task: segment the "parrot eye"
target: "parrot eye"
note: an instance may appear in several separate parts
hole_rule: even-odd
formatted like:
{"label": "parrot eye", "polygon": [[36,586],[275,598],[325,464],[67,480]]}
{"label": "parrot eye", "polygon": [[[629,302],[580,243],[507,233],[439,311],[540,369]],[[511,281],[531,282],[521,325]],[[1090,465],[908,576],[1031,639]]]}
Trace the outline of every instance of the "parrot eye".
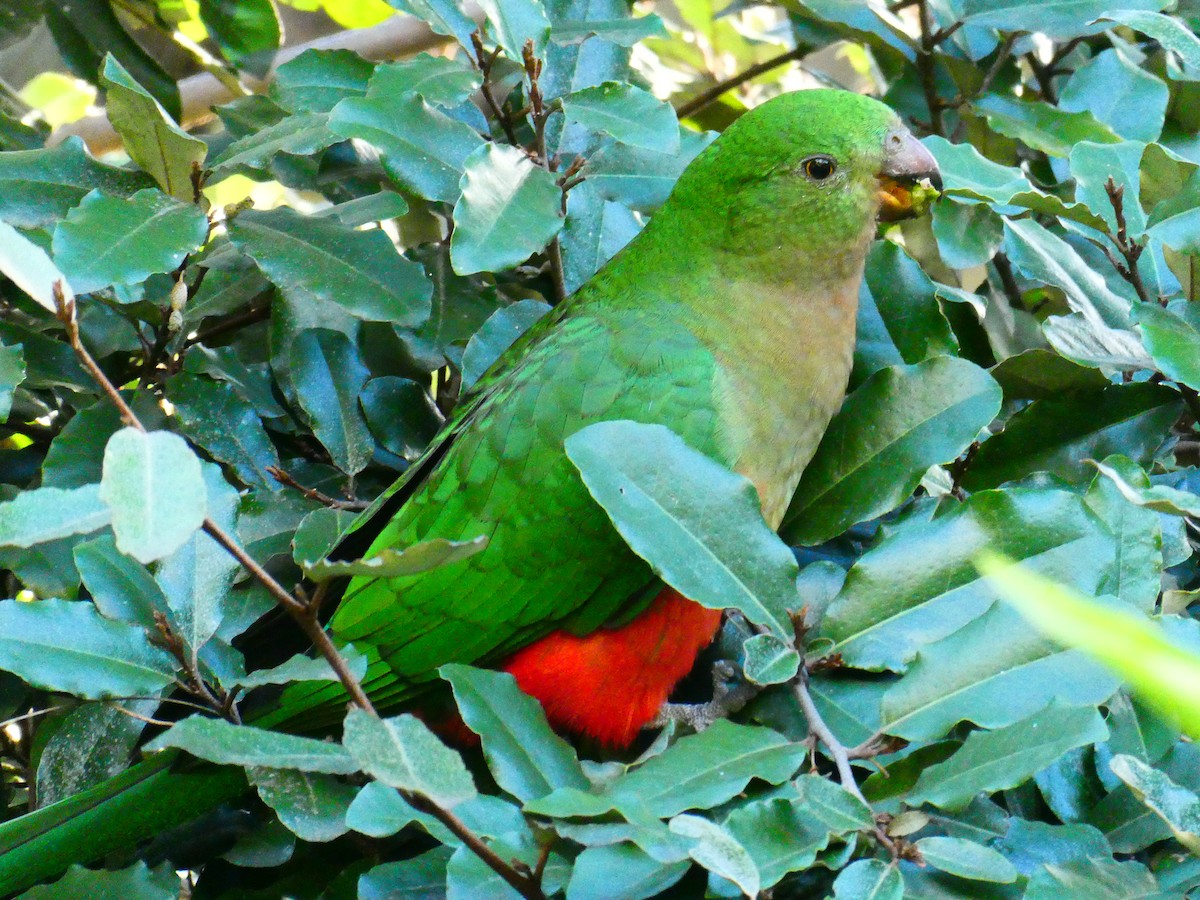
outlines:
{"label": "parrot eye", "polygon": [[822,181],[832,176],[836,169],[836,162],[830,157],[818,154],[803,161],[802,166],[804,174],[813,181]]}

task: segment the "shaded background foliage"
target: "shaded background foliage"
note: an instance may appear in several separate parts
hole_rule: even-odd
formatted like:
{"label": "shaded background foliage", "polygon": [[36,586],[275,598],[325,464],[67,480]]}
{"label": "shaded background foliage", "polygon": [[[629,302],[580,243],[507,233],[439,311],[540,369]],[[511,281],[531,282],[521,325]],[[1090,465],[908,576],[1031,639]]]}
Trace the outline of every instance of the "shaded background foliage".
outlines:
{"label": "shaded background foliage", "polygon": [[[456,838],[399,798],[397,785],[438,798],[505,857],[544,863],[542,889],[572,898],[673,896],[1084,897],[1179,896],[1200,887],[1200,758],[1157,694],[1132,696],[1110,668],[1036,631],[974,567],[989,549],[1160,629],[1172,646],[1200,651],[1193,605],[1200,585],[1187,518],[1199,512],[1200,317],[1195,310],[1200,229],[1200,6],[1156,0],[792,2],[775,5],[491,0],[465,13],[447,0],[274,5],[270,0],[44,0],[0,9],[0,89],[0,432],[0,766],[0,805],[6,818],[66,798],[127,768],[146,740],[245,768],[259,798],[92,870],[77,868],[28,896],[176,897],[182,868],[195,897],[501,896],[508,888]],[[631,759],[582,760],[502,676],[455,666],[444,673],[484,752],[467,760],[407,726],[390,736],[351,714],[341,743],[299,744],[199,715],[164,733],[146,720],[230,708],[276,686],[333,677],[324,662],[265,660],[262,644],[299,642],[264,590],[198,527],[207,515],[285,585],[296,584],[354,514],[418,455],[456,399],[523,330],[615,253],[654,212],[689,159],[742,110],[780,91],[829,82],[876,93],[900,112],[940,161],[947,188],[930,217],[888,230],[868,257],[851,394],[799,488],[781,533],[802,565],[791,596],[792,559],[737,500],[738,485],[661,439],[628,433],[677,467],[648,471],[614,441],[575,440],[570,454],[619,525],[624,511],[604,491],[618,477],[685,498],[674,514],[698,540],[750,560],[741,609],[765,634],[732,617],[716,650],[766,687],[743,711],[697,735],[666,731]],[[331,28],[318,7],[349,29],[410,17],[432,28],[436,53],[376,63],[347,50],[308,50],[276,68],[261,94],[243,88],[269,69],[283,29]],[[152,433],[131,432],[67,343],[49,287],[60,271],[78,297],[80,340]],[[865,756],[841,784],[793,690],[799,677],[838,743]],[[123,149],[99,159],[66,132],[91,103],[103,103]],[[235,94],[206,122],[186,115],[178,81],[203,69]],[[686,499],[728,495],[720,531]],[[400,771],[388,742],[421,751],[422,771]],[[804,608],[804,645],[793,644],[784,608]],[[651,533],[633,533],[660,567],[671,565]],[[761,72],[712,97],[707,90],[758,65]]]}

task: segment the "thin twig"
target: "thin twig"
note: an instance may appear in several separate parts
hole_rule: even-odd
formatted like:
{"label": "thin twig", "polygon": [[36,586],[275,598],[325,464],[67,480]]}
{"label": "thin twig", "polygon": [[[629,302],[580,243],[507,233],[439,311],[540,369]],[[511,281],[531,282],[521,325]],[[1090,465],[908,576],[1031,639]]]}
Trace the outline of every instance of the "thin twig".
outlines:
{"label": "thin twig", "polygon": [[816,707],[808,688],[808,672],[804,667],[792,682],[793,690],[807,721],[810,733],[826,747],[838,771],[840,781],[843,787],[864,803],[867,802],[858,785],[851,766],[847,748],[835,736],[824,721]]}
{"label": "thin twig", "polygon": [[408,804],[419,811],[431,815],[462,840],[465,845],[494,871],[498,874],[526,900],[544,900],[544,893],[533,877],[523,875],[497,854],[450,811],[443,808],[424,795],[410,792],[402,789],[398,792]]}
{"label": "thin twig", "polygon": [[918,19],[920,28],[920,39],[916,52],[916,63],[926,103],[930,113],[929,128],[931,132],[940,136],[945,136],[945,129],[943,112],[946,105],[945,101],[938,95],[936,83],[936,65],[934,55],[934,50],[940,41],[941,31],[934,32],[931,12],[928,6],[928,0],[917,0]]}
{"label": "thin twig", "polygon": [[501,125],[510,144],[515,146],[519,145],[511,119],[505,113],[493,94],[489,80],[492,67],[500,51],[499,45],[490,55],[486,51],[482,42],[481,32],[477,30],[472,33],[471,38],[474,52],[473,61],[481,73],[481,93],[496,119]]}
{"label": "thin twig", "polygon": [[[556,160],[551,158],[547,151],[545,131],[549,118],[560,106],[557,101],[549,105],[545,104],[539,81],[543,66],[543,60],[535,56],[531,39],[523,46],[523,58],[529,89],[530,115],[532,119],[535,139],[535,152],[538,164],[547,172],[553,174],[556,168]],[[562,302],[567,296],[564,266],[559,238],[555,236],[546,249],[557,302]]]}
{"label": "thin twig", "polygon": [[718,99],[727,92],[764,73],[793,61],[798,61],[809,52],[809,48],[797,47],[748,68],[718,83],[676,108],[677,117],[681,119],[692,116]]}
{"label": "thin twig", "polygon": [[1138,264],[1139,259],[1145,249],[1143,245],[1129,238],[1124,210],[1124,185],[1118,185],[1110,174],[1105,183],[1105,190],[1113,210],[1116,224],[1116,234],[1109,236],[1124,259],[1123,265],[1103,248],[1119,274],[1133,286],[1142,302],[1151,302],[1152,299],[1143,281]]}
{"label": "thin twig", "polygon": [[[331,666],[354,703],[369,714],[378,718],[378,713],[344,658],[321,625],[318,617],[319,599],[324,593],[319,590],[313,602],[305,602],[287,591],[215,522],[206,517],[201,528],[242,565],[296,621],[317,650]],[[531,875],[523,874],[489,848],[465,823],[425,795],[402,790],[402,796],[410,805],[435,817],[496,873],[528,900],[544,900],[544,893]],[[65,326],[68,339],[81,361],[121,412],[128,425],[145,433],[145,428],[81,343],[74,301],[67,301],[62,283],[57,281],[54,287],[59,319]]]}
{"label": "thin twig", "polygon": [[367,501],[353,500],[339,500],[323,493],[315,488],[307,487],[299,483],[287,472],[280,467],[269,466],[265,469],[273,478],[281,484],[298,491],[306,498],[319,503],[329,508],[350,511],[361,511],[367,509],[370,505]]}

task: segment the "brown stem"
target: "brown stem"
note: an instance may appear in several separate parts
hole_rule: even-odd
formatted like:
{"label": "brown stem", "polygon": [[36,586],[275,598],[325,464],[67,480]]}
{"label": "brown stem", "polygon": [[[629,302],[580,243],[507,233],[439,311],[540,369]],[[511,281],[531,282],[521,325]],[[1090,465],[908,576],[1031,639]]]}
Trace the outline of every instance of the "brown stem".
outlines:
{"label": "brown stem", "polygon": [[[533,121],[535,140],[535,152],[538,163],[547,173],[554,173],[557,161],[550,158],[546,146],[545,129],[549,118],[557,109],[557,101],[547,106],[540,88],[539,81],[544,62],[533,54],[533,41],[526,41],[523,50],[523,57],[529,88],[530,112]],[[560,241],[557,236],[548,244],[547,253],[557,303],[561,303],[567,296],[564,267]]]}
{"label": "brown stem", "polygon": [[[319,600],[305,602],[287,591],[218,525],[211,518],[205,518],[201,528],[242,565],[296,621],[317,650],[331,666],[354,703],[369,714],[378,718],[379,714],[318,619]],[[527,900],[544,900],[544,894],[532,876],[524,875],[494,852],[458,818],[425,795],[402,790],[402,796],[410,805],[435,817],[458,837],[473,852]],[[129,426],[145,432],[143,425],[81,343],[74,301],[68,301],[61,281],[55,283],[54,290],[59,318],[66,328],[68,339],[81,362],[121,412],[122,417]]]}
{"label": "brown stem", "polygon": [[120,414],[122,420],[127,426],[136,428],[141,431],[145,431],[137,417],[82,343],[77,319],[75,299],[67,299],[63,282],[59,280],[53,284],[53,294],[57,309],[57,316],[65,327],[68,340],[80,362],[106,394]]}
{"label": "brown stem", "polygon": [[676,108],[678,118],[683,119],[695,114],[715,101],[725,93],[762,74],[792,61],[798,61],[809,51],[805,48],[797,47],[755,65],[720,82]]}
{"label": "brown stem", "polygon": [[511,119],[504,112],[496,100],[490,86],[489,79],[492,67],[500,51],[499,46],[489,55],[483,45],[480,30],[475,30],[471,36],[474,53],[473,61],[481,73],[481,92],[493,115],[501,125],[510,144],[519,146]]}
{"label": "brown stem", "polygon": [[936,81],[936,67],[934,51],[941,39],[941,30],[935,33],[927,0],[917,0],[918,17],[921,35],[916,57],[916,62],[927,106],[930,112],[930,132],[945,137],[945,128],[943,112],[946,104],[937,92]]}
{"label": "brown stem", "polygon": [[438,805],[424,795],[400,789],[399,794],[413,808],[432,816],[463,841],[470,850],[498,874],[526,900],[544,900],[545,895],[534,878],[523,875],[496,853],[451,812]]}
{"label": "brown stem", "polygon": [[304,486],[298,482],[287,472],[281,468],[274,466],[269,466],[265,469],[276,481],[283,485],[298,491],[306,498],[333,509],[352,511],[361,511],[368,508],[370,504],[364,501],[352,500],[339,500],[329,496],[314,488]]}
{"label": "brown stem", "polygon": [[1151,302],[1152,298],[1141,276],[1138,261],[1144,250],[1144,246],[1128,237],[1123,198],[1124,194],[1124,185],[1117,185],[1111,174],[1105,182],[1105,190],[1113,210],[1117,228],[1115,236],[1109,235],[1124,259],[1124,265],[1117,261],[1104,249],[1120,275],[1133,286],[1142,302]]}

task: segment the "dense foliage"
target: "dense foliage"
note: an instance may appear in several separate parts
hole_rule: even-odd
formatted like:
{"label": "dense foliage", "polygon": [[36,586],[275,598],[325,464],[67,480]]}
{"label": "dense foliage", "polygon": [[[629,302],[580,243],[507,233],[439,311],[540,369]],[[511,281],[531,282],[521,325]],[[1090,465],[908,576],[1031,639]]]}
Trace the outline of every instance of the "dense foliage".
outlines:
{"label": "dense foliage", "polygon": [[[375,64],[347,50],[307,50],[277,68],[267,89],[217,106],[215,122],[178,127],[188,47],[228,86],[264,73],[282,37],[273,0],[45,0],[0,9],[0,48],[47,26],[69,71],[0,102],[0,499],[0,816],[0,893],[28,885],[20,816],[88,790],[163,747],[244,769],[253,789],[214,815],[28,891],[27,897],[177,897],[181,869],[198,897],[500,897],[513,890],[430,808],[449,810],[536,894],[597,898],[669,896],[1111,898],[1184,895],[1200,886],[1200,765],[1197,667],[1199,570],[1187,529],[1200,508],[1200,136],[1200,6],[1186,0],[920,0],[885,5],[817,0],[718,8],[700,0],[630,10],[622,0],[485,0],[483,29],[450,0],[392,0],[445,38],[435,53]],[[670,726],[624,758],[568,745],[505,675],[458,666],[442,671],[483,752],[450,750],[410,715],[380,720],[357,708],[327,742],[236,725],[279,686],[336,677],[326,659],[297,657],[309,644],[278,606],[265,575],[293,590],[302,621],[316,581],[342,573],[320,563],[347,522],[416,458],[458,398],[523,330],[590,276],[651,217],[686,163],[741,110],[775,93],[826,81],[874,92],[901,113],[941,163],[946,190],[929,217],[888,229],[869,254],[851,393],[799,488],[779,539],[765,528],[743,482],[664,435],[626,422],[594,427],[570,440],[569,455],[631,545],[698,600],[737,608],[696,682],[701,700],[710,670],[764,687],[742,710],[698,733]],[[55,115],[97,90],[125,151],[97,160],[77,137],[59,141],[29,102]],[[983,550],[1015,560],[1068,590],[1015,574],[979,575]],[[430,567],[471,549],[421,546],[387,565]],[[393,14],[380,3],[326,4],[350,26]],[[343,678],[360,678],[370,648],[342,647]],[[218,541],[223,537],[264,570],[255,578]],[[36,864],[56,878],[54,850],[41,843]],[[754,78],[706,90],[763,62]]]}

